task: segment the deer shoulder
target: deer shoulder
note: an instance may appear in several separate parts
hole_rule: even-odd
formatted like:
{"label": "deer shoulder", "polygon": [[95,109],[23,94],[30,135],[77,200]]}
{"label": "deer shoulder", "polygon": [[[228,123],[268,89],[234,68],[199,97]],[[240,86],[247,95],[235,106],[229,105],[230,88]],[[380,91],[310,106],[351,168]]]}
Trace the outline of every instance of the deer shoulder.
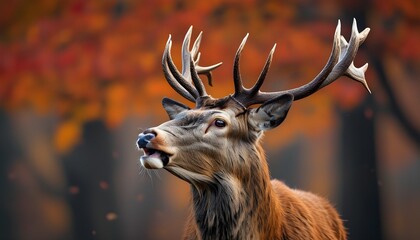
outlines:
{"label": "deer shoulder", "polygon": [[275,192],[279,200],[282,204],[283,219],[284,227],[284,236],[288,236],[288,239],[346,239],[346,233],[342,225],[342,222],[337,212],[327,200],[321,197],[309,192],[293,189],[291,189],[282,182],[274,179],[271,182]]}

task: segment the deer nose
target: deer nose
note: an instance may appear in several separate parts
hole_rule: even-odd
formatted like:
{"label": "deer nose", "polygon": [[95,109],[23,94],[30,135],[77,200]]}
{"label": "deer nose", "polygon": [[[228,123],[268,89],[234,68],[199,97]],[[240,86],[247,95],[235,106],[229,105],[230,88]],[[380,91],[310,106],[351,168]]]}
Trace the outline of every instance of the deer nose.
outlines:
{"label": "deer nose", "polygon": [[154,138],[157,136],[156,132],[150,130],[146,130],[146,131],[140,134],[138,138],[137,143],[138,148],[145,148],[148,143]]}

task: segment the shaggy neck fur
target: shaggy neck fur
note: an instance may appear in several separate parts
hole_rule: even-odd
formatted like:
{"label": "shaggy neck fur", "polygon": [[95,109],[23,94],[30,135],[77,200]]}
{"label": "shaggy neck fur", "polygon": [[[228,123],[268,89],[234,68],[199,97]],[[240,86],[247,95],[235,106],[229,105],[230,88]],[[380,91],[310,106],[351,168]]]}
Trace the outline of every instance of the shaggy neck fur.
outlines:
{"label": "shaggy neck fur", "polygon": [[[214,182],[198,189],[196,186],[192,186],[195,220],[199,234],[202,239],[274,239],[273,236],[280,236],[281,229],[280,224],[280,216],[275,215],[279,212],[280,205],[274,194],[270,181],[268,169],[262,150],[259,146],[253,155],[246,160],[239,156],[246,166],[246,170],[241,169],[241,176],[234,176],[224,173],[216,173],[214,176]],[[264,229],[264,226],[277,226],[276,229]],[[272,224],[257,224],[262,222],[272,221]]]}

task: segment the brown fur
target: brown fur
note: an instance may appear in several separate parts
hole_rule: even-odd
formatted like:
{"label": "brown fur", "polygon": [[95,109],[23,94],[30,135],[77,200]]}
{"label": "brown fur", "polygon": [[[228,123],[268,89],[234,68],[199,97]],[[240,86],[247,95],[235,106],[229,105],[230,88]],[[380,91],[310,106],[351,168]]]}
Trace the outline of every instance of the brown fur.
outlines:
{"label": "brown fur", "polygon": [[[247,217],[252,217],[252,225],[259,226],[258,233],[253,234],[256,238],[248,238],[251,239],[288,239],[292,240],[305,239],[337,239],[342,240],[347,239],[345,230],[342,222],[338,214],[328,201],[311,193],[298,190],[291,189],[282,182],[275,179],[270,181],[267,166],[264,161],[259,161],[262,165],[263,171],[259,174],[254,171],[254,179],[258,181],[253,183],[264,185],[263,192],[252,196],[243,196],[247,198],[254,197],[253,202],[257,203],[257,206],[248,205],[257,215],[247,214]],[[191,213],[187,221],[183,239],[208,239],[200,236],[200,231],[197,225],[193,208]],[[251,209],[243,209],[244,213]],[[251,185],[247,187],[253,188],[256,185]],[[247,232],[248,236],[253,235]]]}

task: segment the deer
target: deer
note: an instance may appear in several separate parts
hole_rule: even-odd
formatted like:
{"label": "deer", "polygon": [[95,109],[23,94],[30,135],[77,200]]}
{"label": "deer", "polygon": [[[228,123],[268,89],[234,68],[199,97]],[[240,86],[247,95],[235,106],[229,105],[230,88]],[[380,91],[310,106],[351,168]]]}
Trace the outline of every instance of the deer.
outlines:
{"label": "deer", "polygon": [[276,45],[272,48],[257,80],[251,88],[247,88],[243,85],[240,70],[240,56],[249,34],[244,37],[235,55],[233,70],[234,93],[221,98],[214,98],[207,93],[204,84],[199,75],[206,75],[209,85],[212,85],[212,71],[223,63],[206,66],[199,66],[200,54],[199,49],[202,31],[191,46],[192,25],[187,32],[182,45],[182,71],[176,67],[171,56],[172,39],[170,34],[162,58],[163,73],[170,86],[185,99],[195,104],[193,108],[169,98],[163,98],[162,104],[168,115],[170,120],[155,127],[149,128],[139,134],[136,143],[137,147],[144,151],[139,161],[145,169],[164,169],[189,184],[192,204],[190,213],[185,226],[183,239],[347,239],[347,234],[339,214],[329,201],[312,193],[289,188],[282,181],[275,179],[271,180],[268,165],[261,142],[264,132],[280,125],[286,117],[293,101],[305,98],[338,79],[342,76],[346,76],[362,84],[370,92],[365,76],[368,64],[356,69],[353,62],[359,47],[365,40],[370,30],[366,28],[360,33],[357,28],[357,23],[354,18],[349,43],[341,34],[341,23],[339,19],[335,31],[331,53],[325,66],[313,80],[299,87],[283,91],[265,92],[260,90],[268,71]]}

